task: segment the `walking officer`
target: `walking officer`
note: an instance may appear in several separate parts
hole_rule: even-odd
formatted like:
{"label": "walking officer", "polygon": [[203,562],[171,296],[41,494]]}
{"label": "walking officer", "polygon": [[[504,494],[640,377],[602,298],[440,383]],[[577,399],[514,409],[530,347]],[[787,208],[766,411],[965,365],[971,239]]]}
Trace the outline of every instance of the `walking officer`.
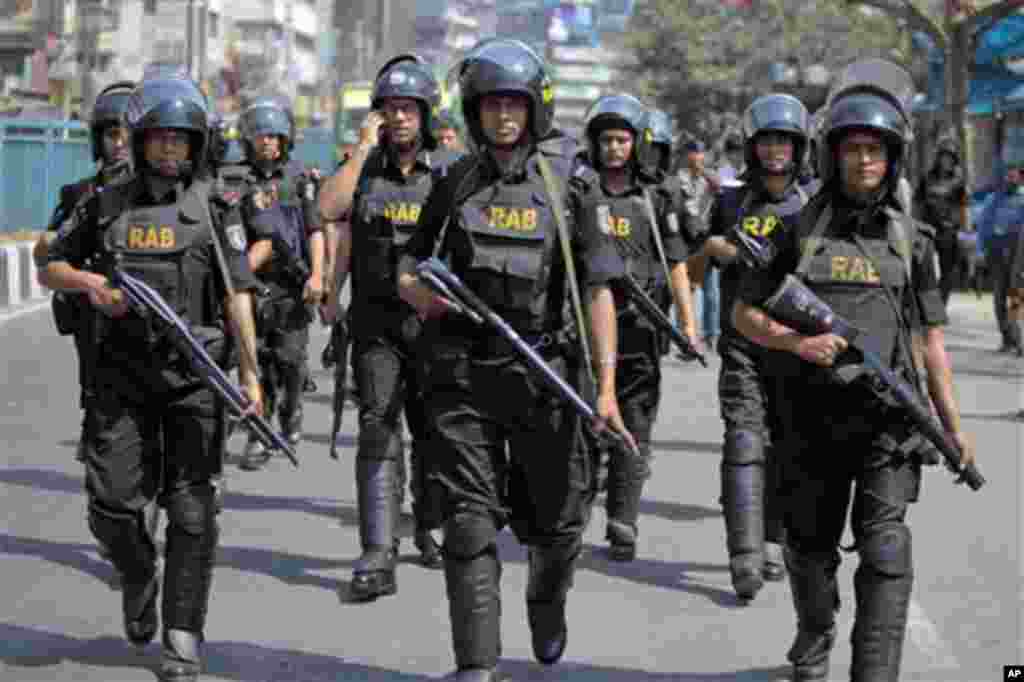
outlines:
{"label": "walking officer", "polygon": [[781,545],[783,532],[780,503],[776,495],[776,447],[779,434],[772,434],[773,418],[772,389],[763,369],[773,361],[771,354],[742,336],[731,324],[731,311],[746,265],[739,259],[735,229],[741,230],[745,238],[770,244],[776,231],[790,230],[815,187],[800,185],[800,175],[808,144],[808,111],[798,99],[786,94],[767,94],[756,99],[746,110],[743,120],[746,172],[744,185],[724,188],[711,209],[708,237],[700,253],[704,262],[710,262],[721,271],[722,318],[718,352],[722,360],[719,376],[719,404],[725,428],[721,467],[721,500],[723,505],[732,584],[740,600],[752,600],[763,585],[763,580],[782,581],[785,571]]}
{"label": "walking officer", "polygon": [[245,191],[250,170],[240,132],[237,125],[215,116],[211,137],[210,156],[211,170],[215,176],[215,190],[227,203],[239,203]]}
{"label": "walking officer", "polygon": [[[260,344],[260,365],[269,416],[277,415],[283,432],[290,442],[298,443],[302,436],[303,411],[302,400],[308,372],[309,326],[313,318],[311,307],[320,303],[323,293],[324,232],[316,202],[317,180],[299,161],[290,158],[295,136],[293,116],[286,103],[275,97],[260,97],[248,105],[239,116],[239,126],[249,167],[248,185],[242,207],[252,242],[249,253],[250,266],[267,290],[258,303],[257,322]],[[240,466],[246,470],[259,470],[274,454],[250,434]]]}
{"label": "walking officer", "polygon": [[774,230],[771,236],[778,255],[768,268],[747,270],[741,283],[732,321],[749,340],[776,351],[770,368],[779,375],[787,401],[775,401],[783,429],[786,556],[797,618],[797,636],[788,654],[797,681],[827,680],[839,600],[836,572],[841,559],[838,550],[852,493],[851,528],[860,563],[854,575],[855,614],[852,635],[852,682],[895,682],[899,671],[913,579],[911,535],[905,520],[907,505],[917,499],[923,442],[904,420],[887,416],[874,397],[857,353],[847,351],[845,339],[832,334],[804,336],[776,321],[759,306],[776,305],[789,289],[772,296],[788,274],[789,287],[800,281],[854,327],[863,330],[863,343],[912,386],[918,386],[909,336],[916,318],[923,331],[929,392],[943,426],[962,452],[963,464],[974,461],[973,447],[961,427],[941,325],[947,322],[934,266],[934,230],[906,216],[896,197],[901,167],[906,159],[906,131],[914,86],[906,71],[885,60],[871,59],[855,62],[838,74],[828,99],[819,152],[821,189],[803,210],[795,230]]}
{"label": "walking officer", "polygon": [[[637,99],[628,95],[607,95],[594,102],[586,113],[584,133],[589,157],[600,178],[583,203],[581,222],[610,235],[626,264],[629,273],[652,298],[667,310],[669,301],[675,301],[679,320],[690,321],[691,343],[696,337],[686,260],[688,254],[680,219],[685,221],[686,213],[678,214],[671,195],[658,184],[659,177],[648,172],[651,137],[648,109]],[[629,299],[616,298],[618,354],[615,385],[624,423],[639,445],[640,457],[616,448],[609,453],[606,500],[608,552],[613,560],[630,561],[635,558],[638,535],[639,506],[644,483],[650,475],[650,442],[660,400],[662,346],[668,341]]]}
{"label": "walking officer", "polygon": [[[581,445],[580,424],[573,411],[542,389],[502,337],[456,315],[414,276],[416,262],[436,255],[448,261],[453,272],[502,317],[563,377],[571,376],[580,353],[566,333],[565,288],[585,290],[600,376],[598,413],[628,439],[615,398],[616,337],[614,304],[609,282],[624,275],[624,266],[608,236],[579,220],[579,195],[594,178],[584,166],[570,179],[576,144],[553,129],[554,97],[546,65],[529,47],[517,40],[491,39],[475,47],[457,68],[464,118],[475,151],[459,160],[431,190],[399,268],[400,295],[430,321],[424,331],[432,344],[424,395],[431,430],[444,529],[444,564],[455,658],[460,682],[486,682],[499,679],[495,670],[501,651],[500,567],[496,534],[508,522],[519,540],[529,546],[529,573],[526,597],[534,654],[545,665],[559,661],[567,643],[565,605],[592,499],[589,453]],[[573,310],[581,310],[581,300],[573,293]]]}
{"label": "walking officer", "polygon": [[[353,568],[351,589],[354,599],[365,600],[397,592],[396,569],[400,516],[406,477],[400,417],[404,414],[412,439],[410,454],[411,490],[416,527],[415,542],[425,566],[441,568],[439,541],[430,534],[440,523],[428,500],[426,480],[430,439],[426,425],[425,402],[421,395],[420,319],[413,308],[399,297],[396,283],[398,259],[416,227],[422,206],[437,178],[445,176],[454,156],[440,148],[434,135],[433,120],[440,103],[440,88],[428,64],[411,53],[391,59],[377,74],[372,93],[372,109],[361,129],[362,140],[353,155],[325,190],[323,204],[333,211],[326,216],[350,215],[348,229],[342,229],[334,280],[339,292],[351,270],[352,294],[349,312],[352,335],[352,368],[360,400],[358,445],[355,464],[362,554]],[[328,317],[333,320],[338,314],[338,300],[332,296]],[[350,196],[338,196],[338,187],[355,189]]]}
{"label": "walking officer", "polygon": [[[211,196],[206,171],[208,132],[205,99],[193,81],[159,77],[141,82],[133,92],[126,111],[135,177],[88,198],[63,224],[49,252],[43,277],[48,288],[85,293],[101,320],[94,376],[96,396],[89,410],[85,458],[91,532],[110,550],[110,557],[123,578],[122,605],[126,637],[140,647],[154,639],[158,625],[157,602],[161,583],[156,561],[156,545],[145,524],[143,510],[154,498],[167,511],[162,603],[163,653],[160,676],[166,682],[196,681],[218,536],[212,479],[220,470],[225,418],[223,404],[188,371],[185,358],[145,320],[129,312],[107,277],[118,266],[157,290],[206,343],[211,356],[224,361],[228,353],[228,322],[239,350],[241,384],[255,411],[263,406],[256,364],[254,325],[249,292],[258,285],[248,268],[239,213]],[[95,272],[76,267],[91,256]]]}
{"label": "walking officer", "polygon": [[[47,227],[47,232],[40,236],[34,248],[33,257],[40,270],[46,262],[50,242],[57,231],[82,201],[101,189],[130,175],[131,164],[128,140],[129,133],[122,120],[126,104],[134,86],[131,81],[121,81],[108,86],[99,93],[93,106],[90,128],[90,139],[93,159],[99,168],[96,174],[61,187],[58,203]],[[83,429],[86,421],[84,413],[88,406],[92,392],[89,377],[92,366],[92,325],[89,317],[90,309],[84,297],[58,291],[53,295],[52,306],[55,323],[59,334],[73,337],[79,364],[80,407],[83,411]],[[86,438],[80,438],[75,458],[81,460]]]}

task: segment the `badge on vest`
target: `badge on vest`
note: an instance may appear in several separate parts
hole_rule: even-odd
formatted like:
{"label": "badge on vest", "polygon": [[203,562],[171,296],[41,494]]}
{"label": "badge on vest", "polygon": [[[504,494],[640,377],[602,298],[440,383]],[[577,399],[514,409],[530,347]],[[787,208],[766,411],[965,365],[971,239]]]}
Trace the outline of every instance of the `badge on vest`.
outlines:
{"label": "badge on vest", "polygon": [[763,238],[768,236],[775,230],[779,223],[779,218],[774,215],[767,215],[763,216],[748,216],[743,219],[742,227],[744,231],[753,236]]}
{"label": "badge on vest", "polygon": [[233,249],[239,252],[244,252],[247,246],[247,242],[244,230],[241,224],[233,224],[225,227],[225,234],[229,243]]}
{"label": "badge on vest", "polygon": [[487,212],[488,225],[493,229],[517,232],[534,232],[537,227],[537,210],[533,208],[490,206]]}
{"label": "badge on vest", "polygon": [[127,232],[127,248],[131,250],[145,250],[158,249],[163,250],[176,248],[176,236],[174,228],[168,225],[158,226],[154,224],[149,225],[129,225]]}
{"label": "badge on vest", "polygon": [[674,213],[669,213],[667,217],[667,225],[670,232],[674,234],[678,234],[680,232],[680,228],[677,215]]}

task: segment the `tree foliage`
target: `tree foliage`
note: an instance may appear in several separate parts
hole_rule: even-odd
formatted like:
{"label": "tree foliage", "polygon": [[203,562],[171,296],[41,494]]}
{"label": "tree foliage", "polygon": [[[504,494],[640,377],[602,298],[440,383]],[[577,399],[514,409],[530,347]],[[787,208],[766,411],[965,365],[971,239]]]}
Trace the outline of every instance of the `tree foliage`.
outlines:
{"label": "tree foliage", "polygon": [[631,24],[630,47],[634,80],[639,94],[674,116],[685,137],[696,136],[710,143],[738,123],[738,115],[753,98],[770,91],[788,91],[802,98],[812,112],[822,103],[826,89],[803,82],[802,77],[785,85],[772,80],[773,64],[788,64],[791,73],[803,74],[808,66],[820,65],[832,72],[859,57],[880,56],[907,64],[911,59],[909,44],[892,18],[880,12],[863,11],[842,0],[755,0],[745,9],[738,9],[718,0],[648,0],[638,3]]}

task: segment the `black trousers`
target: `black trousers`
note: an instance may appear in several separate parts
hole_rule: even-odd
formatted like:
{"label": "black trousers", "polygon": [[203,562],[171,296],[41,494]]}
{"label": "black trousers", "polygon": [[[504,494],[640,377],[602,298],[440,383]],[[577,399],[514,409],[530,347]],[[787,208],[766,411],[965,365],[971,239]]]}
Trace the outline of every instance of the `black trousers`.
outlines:
{"label": "black trousers", "polygon": [[259,361],[265,398],[265,405],[268,416],[278,415],[282,428],[288,431],[295,431],[300,425],[302,400],[308,369],[307,364],[310,316],[305,304],[291,296],[279,296],[261,305],[259,331]]}
{"label": "black trousers", "polygon": [[1020,347],[1022,343],[1020,323],[1010,318],[1008,314],[1006,298],[1013,280],[1013,265],[1015,254],[1016,238],[1003,238],[994,242],[989,257],[989,268],[991,273],[993,285],[993,303],[998,326],[1002,336],[1004,345]]}
{"label": "black trousers", "polygon": [[90,528],[110,552],[112,561],[127,582],[144,579],[155,561],[155,544],[145,527],[144,508],[155,500],[166,510],[167,521],[162,619],[165,627],[203,633],[218,534],[212,478],[220,473],[225,432],[224,408],[213,393],[171,366],[156,367],[146,364],[159,355],[146,353],[130,364],[117,358],[129,349],[110,352],[101,351],[94,378],[97,393],[87,414],[85,459],[86,485],[90,500]]}

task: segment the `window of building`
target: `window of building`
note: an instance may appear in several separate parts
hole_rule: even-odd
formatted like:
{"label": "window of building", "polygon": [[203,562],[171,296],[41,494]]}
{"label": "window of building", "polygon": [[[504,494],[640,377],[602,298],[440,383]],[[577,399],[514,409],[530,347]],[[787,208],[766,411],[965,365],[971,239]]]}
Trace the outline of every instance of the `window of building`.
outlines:
{"label": "window of building", "polygon": [[157,0],[143,0],[143,7],[145,15],[155,15],[157,10]]}
{"label": "window of building", "polygon": [[217,38],[219,34],[219,14],[214,12],[209,12],[207,16],[209,29],[209,37],[213,38]]}

